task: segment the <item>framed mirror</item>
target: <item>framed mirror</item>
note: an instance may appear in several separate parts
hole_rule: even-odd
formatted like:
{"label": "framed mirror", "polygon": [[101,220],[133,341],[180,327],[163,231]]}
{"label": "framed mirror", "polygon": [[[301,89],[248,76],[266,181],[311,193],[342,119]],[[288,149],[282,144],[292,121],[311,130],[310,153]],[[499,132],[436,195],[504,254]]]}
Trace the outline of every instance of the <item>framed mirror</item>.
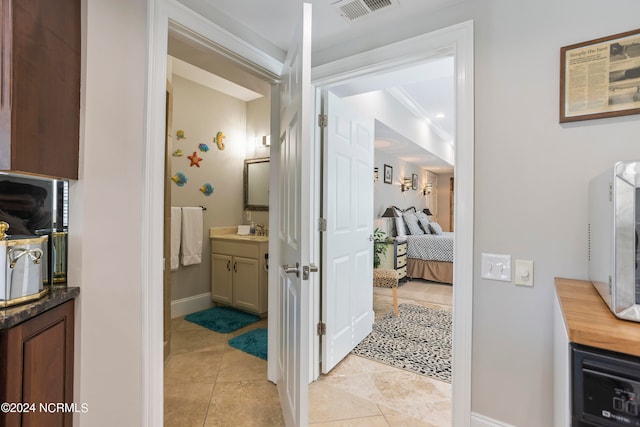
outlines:
{"label": "framed mirror", "polygon": [[269,158],[259,158],[255,159],[246,159],[244,165],[244,210],[266,211],[269,209]]}

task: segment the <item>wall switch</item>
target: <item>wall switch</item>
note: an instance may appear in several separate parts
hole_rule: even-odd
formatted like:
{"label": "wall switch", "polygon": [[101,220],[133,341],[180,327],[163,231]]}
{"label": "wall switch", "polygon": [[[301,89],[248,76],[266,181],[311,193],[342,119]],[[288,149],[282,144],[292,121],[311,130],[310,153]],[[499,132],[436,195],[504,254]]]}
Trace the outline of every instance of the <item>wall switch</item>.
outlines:
{"label": "wall switch", "polygon": [[529,260],[515,260],[515,284],[518,285],[529,286],[533,286],[533,261]]}
{"label": "wall switch", "polygon": [[511,282],[511,255],[491,254],[482,253],[481,270],[481,278]]}

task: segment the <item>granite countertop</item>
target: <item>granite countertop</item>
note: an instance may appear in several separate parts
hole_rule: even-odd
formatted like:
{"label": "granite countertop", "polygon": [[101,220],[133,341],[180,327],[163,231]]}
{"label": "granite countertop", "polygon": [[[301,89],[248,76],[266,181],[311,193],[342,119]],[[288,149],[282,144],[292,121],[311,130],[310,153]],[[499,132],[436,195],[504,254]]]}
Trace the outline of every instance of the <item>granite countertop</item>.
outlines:
{"label": "granite countertop", "polygon": [[557,294],[563,314],[568,337],[570,342],[632,355],[640,357],[640,323],[619,319],[611,312],[590,281],[556,278],[555,282]]}
{"label": "granite countertop", "polygon": [[80,291],[79,287],[58,288],[50,289],[48,293],[39,299],[31,302],[15,306],[4,308],[0,308],[0,330],[7,329],[32,318],[44,312],[62,304],[77,297]]}

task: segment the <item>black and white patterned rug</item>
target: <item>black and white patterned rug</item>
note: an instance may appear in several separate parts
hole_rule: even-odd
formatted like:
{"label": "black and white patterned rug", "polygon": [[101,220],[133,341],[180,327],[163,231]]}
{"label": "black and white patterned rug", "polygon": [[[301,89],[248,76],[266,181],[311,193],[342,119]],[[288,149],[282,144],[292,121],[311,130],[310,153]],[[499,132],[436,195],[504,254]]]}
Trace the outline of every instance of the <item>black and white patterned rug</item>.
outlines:
{"label": "black and white patterned rug", "polygon": [[440,310],[409,304],[400,304],[399,309],[399,316],[395,317],[392,312],[385,315],[373,324],[373,330],[352,352],[357,355],[371,359],[447,382],[451,383],[452,312],[444,310]]}

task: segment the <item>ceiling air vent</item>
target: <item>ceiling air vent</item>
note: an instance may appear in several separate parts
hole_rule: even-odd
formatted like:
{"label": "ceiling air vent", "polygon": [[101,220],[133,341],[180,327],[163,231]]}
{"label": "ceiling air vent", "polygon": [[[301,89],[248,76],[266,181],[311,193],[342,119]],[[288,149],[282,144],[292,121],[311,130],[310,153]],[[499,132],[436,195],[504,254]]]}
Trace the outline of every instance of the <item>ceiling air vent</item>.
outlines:
{"label": "ceiling air vent", "polygon": [[367,15],[371,14],[371,13],[397,4],[397,0],[343,0],[330,5],[337,10],[340,15],[348,21],[352,21]]}

